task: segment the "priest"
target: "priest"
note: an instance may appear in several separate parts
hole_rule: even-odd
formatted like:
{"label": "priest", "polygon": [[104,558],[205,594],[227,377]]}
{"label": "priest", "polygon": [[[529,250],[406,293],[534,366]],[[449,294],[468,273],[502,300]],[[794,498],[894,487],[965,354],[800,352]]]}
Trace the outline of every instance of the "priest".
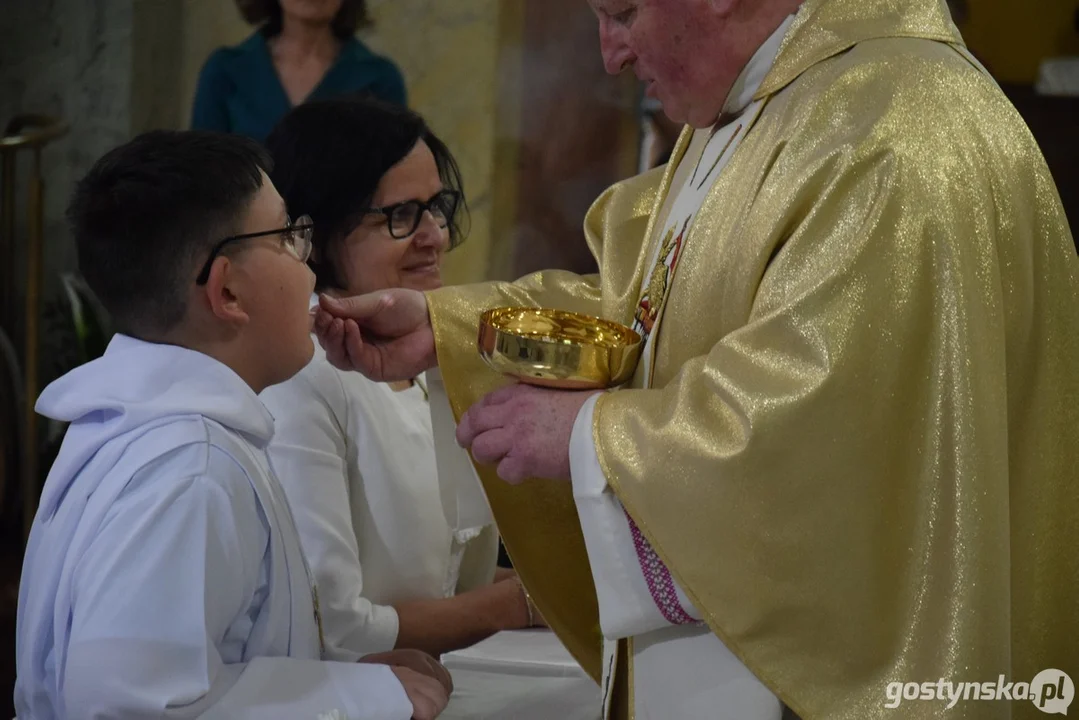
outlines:
{"label": "priest", "polygon": [[[594,277],[544,271],[513,282],[444,288],[424,295],[399,289],[323,304],[315,325],[333,363],[392,381],[438,367],[457,420],[457,440],[471,449],[508,550],[544,618],[603,687],[608,716],[658,720],[673,718],[860,720],[889,717],[889,683],[1030,681],[1041,669],[1079,669],[1079,557],[1072,548],[1079,531],[1079,266],[1056,188],[1035,142],[996,84],[966,49],[943,0],[592,0],[607,70],[635,72],[673,120],[687,124],[667,166],[615,185],[594,202],[584,232],[600,268]],[[480,312],[509,304],[576,310],[631,325],[646,338],[641,361],[627,386],[605,393],[566,392],[509,384],[485,368],[475,349]],[[904,703],[903,718],[1028,718],[1042,715],[1029,700],[933,699]]]}

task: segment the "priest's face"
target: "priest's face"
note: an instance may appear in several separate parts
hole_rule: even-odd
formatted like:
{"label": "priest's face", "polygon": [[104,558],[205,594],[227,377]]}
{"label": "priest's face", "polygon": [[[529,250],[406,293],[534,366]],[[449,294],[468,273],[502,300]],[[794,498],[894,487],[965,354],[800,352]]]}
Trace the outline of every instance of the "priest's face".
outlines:
{"label": "priest's face", "polygon": [[631,69],[645,85],[645,93],[662,103],[665,114],[673,121],[704,128],[713,124],[721,112],[725,99],[747,60],[736,39],[730,37],[735,26],[731,18],[740,0],[588,0],[598,18],[601,50],[606,70],[613,75]]}

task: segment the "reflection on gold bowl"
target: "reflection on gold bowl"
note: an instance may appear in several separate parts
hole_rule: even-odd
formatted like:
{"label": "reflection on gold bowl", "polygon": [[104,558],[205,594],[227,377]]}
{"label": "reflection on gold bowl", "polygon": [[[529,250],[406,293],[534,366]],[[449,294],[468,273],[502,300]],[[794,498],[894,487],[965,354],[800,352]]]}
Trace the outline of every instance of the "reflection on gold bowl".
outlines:
{"label": "reflection on gold bowl", "polygon": [[589,389],[613,387],[630,379],[636,367],[641,348],[641,337],[628,327],[595,317],[563,311],[533,308],[505,307],[486,311],[481,318],[478,340],[478,351],[492,369],[529,384],[566,389]]}

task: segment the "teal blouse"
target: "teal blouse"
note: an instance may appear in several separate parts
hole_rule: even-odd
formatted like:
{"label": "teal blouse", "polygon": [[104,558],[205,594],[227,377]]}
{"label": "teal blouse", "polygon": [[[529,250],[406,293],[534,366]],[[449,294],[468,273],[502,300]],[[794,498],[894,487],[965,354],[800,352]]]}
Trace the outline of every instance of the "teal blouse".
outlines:
{"label": "teal blouse", "polygon": [[[260,32],[256,32],[239,46],[218,49],[206,61],[199,76],[192,114],[191,128],[242,134],[263,142],[276,124],[292,107],[274,67],[266,39]],[[357,39],[352,38],[345,42],[335,62],[309,96],[309,100],[324,99],[343,94],[366,92],[380,99],[404,105],[407,100],[402,74],[393,62],[372,52]]]}

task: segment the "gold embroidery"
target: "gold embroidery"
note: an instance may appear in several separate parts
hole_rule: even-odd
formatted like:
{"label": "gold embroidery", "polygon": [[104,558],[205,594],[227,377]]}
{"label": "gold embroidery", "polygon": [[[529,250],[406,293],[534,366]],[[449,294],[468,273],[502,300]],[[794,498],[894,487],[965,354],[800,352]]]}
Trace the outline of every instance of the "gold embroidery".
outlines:
{"label": "gold embroidery", "polygon": [[690,220],[687,218],[683,224],[681,232],[675,237],[673,226],[669,228],[664,238],[646,290],[640,299],[635,317],[643,336],[647,337],[651,331],[667,293],[678,255]]}

